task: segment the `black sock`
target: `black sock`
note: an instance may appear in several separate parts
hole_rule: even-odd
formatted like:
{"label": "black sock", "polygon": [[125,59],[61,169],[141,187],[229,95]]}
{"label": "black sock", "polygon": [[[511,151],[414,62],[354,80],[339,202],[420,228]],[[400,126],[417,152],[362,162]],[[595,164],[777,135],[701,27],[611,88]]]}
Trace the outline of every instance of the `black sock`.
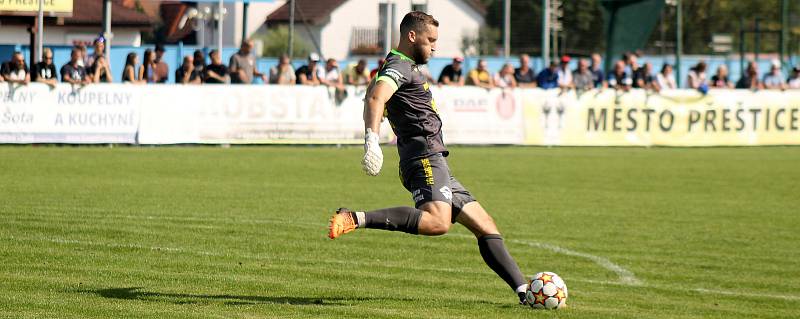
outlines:
{"label": "black sock", "polygon": [[526,284],[524,277],[515,261],[509,253],[504,244],[502,237],[498,234],[484,235],[478,239],[480,253],[487,265],[496,273],[514,290],[521,286]]}
{"label": "black sock", "polygon": [[418,234],[418,227],[422,215],[422,211],[418,209],[410,207],[395,207],[391,208],[381,209],[365,213],[365,222],[363,227],[367,228],[380,229],[394,231],[400,231],[412,234]]}

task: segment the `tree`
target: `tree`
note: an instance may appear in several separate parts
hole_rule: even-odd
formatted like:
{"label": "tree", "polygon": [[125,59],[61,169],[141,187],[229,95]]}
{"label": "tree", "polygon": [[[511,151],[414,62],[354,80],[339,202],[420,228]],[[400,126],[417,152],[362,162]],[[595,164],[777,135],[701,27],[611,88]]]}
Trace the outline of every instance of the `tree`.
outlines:
{"label": "tree", "polygon": [[[265,33],[257,35],[253,38],[262,40],[264,45],[262,53],[262,56],[275,57],[279,56],[283,54],[288,54],[288,45],[289,33],[288,26],[279,26],[272,28]],[[312,52],[310,44],[295,33],[292,41],[294,45],[293,50],[293,55],[296,57],[308,56]]]}

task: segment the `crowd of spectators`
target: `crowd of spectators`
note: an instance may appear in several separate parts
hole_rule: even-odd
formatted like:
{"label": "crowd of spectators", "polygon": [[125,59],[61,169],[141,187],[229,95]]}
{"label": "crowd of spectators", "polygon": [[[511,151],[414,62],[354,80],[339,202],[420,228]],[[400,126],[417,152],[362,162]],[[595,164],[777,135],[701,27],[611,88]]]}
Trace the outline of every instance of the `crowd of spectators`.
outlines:
{"label": "crowd of spectators", "polygon": [[[465,71],[464,58],[456,57],[442,69],[436,81],[425,66],[420,69],[432,84],[455,86],[475,86],[487,89],[496,88],[512,88],[573,89],[584,91],[596,88],[611,88],[625,91],[635,88],[657,91],[678,88],[672,64],[663,64],[658,71],[651,63],[639,64],[639,55],[631,53],[614,62],[607,75],[602,69],[603,58],[598,54],[578,59],[574,70],[570,68],[571,56],[563,56],[538,72],[533,69],[529,55],[519,55],[519,68],[506,63],[494,74],[489,70],[487,61],[479,58],[474,69]],[[246,40],[225,65],[218,50],[210,50],[207,59],[203,50],[197,50],[191,55],[184,56],[181,65],[174,70],[174,83],[185,84],[251,84],[258,78],[264,83],[283,85],[325,85],[339,96],[345,95],[345,85],[365,86],[376,76],[383,64],[383,59],[379,59],[377,68],[370,70],[364,58],[341,69],[335,59],[322,60],[317,53],[310,53],[305,64],[295,70],[286,54],[280,57],[277,65],[262,73],[257,69],[253,40]],[[78,45],[71,50],[70,60],[58,69],[53,63],[53,51],[47,47],[43,49],[42,60],[29,68],[22,52],[14,52],[9,60],[0,66],[0,82],[26,84],[32,81],[54,86],[59,82],[81,85],[113,82],[114,78],[109,61],[105,55],[105,39],[100,37],[93,41],[93,52],[89,55],[86,46]],[[686,87],[703,91],[716,88],[759,89],[800,89],[800,67],[793,68],[788,78],[784,76],[780,62],[774,59],[767,74],[760,75],[756,61],[750,61],[739,79],[735,81],[730,78],[727,67],[721,64],[709,78],[706,62],[701,61],[692,67],[685,78]],[[145,50],[141,58],[134,52],[127,54],[121,76],[121,82],[136,84],[164,83],[169,80],[170,68],[163,58],[166,51],[162,45],[157,45],[152,49]]]}

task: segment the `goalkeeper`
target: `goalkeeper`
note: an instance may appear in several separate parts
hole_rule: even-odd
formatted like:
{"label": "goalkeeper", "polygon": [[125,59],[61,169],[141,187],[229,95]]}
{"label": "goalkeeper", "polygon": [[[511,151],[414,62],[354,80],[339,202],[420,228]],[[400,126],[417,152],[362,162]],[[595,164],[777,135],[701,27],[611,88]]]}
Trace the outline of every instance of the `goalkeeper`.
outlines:
{"label": "goalkeeper", "polygon": [[526,282],[516,263],[509,253],[492,218],[461,184],[451,175],[446,159],[448,152],[442,140],[441,122],[425,76],[420,71],[418,66],[426,63],[435,50],[439,23],[432,16],[419,12],[410,12],[403,19],[400,26],[401,39],[397,49],[390,52],[376,78],[368,87],[365,100],[364,118],[366,132],[364,157],[361,164],[368,175],[376,176],[380,171],[384,159],[378,141],[380,123],[384,115],[388,117],[397,139],[397,145],[400,158],[400,173],[403,185],[409,191],[415,203],[415,207],[394,207],[365,212],[340,208],[331,218],[329,226],[329,237],[333,239],[359,228],[369,228],[404,232],[416,235],[438,236],[447,233],[451,225],[457,222],[468,228],[477,238],[480,253],[487,265],[501,277],[519,297],[523,304]]}

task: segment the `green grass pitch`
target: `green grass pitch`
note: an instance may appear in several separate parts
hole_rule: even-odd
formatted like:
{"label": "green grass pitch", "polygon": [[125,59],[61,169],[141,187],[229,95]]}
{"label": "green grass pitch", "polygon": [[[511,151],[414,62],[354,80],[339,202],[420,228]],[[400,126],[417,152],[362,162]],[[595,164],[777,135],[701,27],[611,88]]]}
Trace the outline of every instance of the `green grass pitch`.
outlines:
{"label": "green grass pitch", "polygon": [[360,172],[361,148],[305,147],[16,147],[0,146],[0,318],[579,318],[798,318],[800,309],[800,147],[730,148],[580,148],[454,147],[449,161],[454,173],[496,219],[510,250],[527,276],[539,271],[553,271],[563,276],[570,290],[567,310],[537,311],[517,305],[509,288],[481,261],[476,242],[462,226],[454,225],[450,234],[437,238],[361,229],[334,241],[326,239],[327,217],[338,206],[364,210],[412,203],[397,177],[397,151],[385,145],[385,170],[375,179]]}

